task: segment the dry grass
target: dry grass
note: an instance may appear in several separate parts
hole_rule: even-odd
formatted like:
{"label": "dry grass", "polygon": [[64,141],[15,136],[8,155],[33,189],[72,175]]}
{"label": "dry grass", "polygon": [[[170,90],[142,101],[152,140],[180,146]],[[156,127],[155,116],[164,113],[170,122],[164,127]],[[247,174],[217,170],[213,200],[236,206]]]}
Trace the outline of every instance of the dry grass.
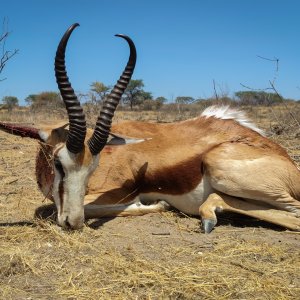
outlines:
{"label": "dry grass", "polygon": [[43,221],[26,228],[10,227],[1,232],[1,263],[0,280],[3,299],[137,299],[157,299],[161,298],[186,299],[295,299],[300,295],[299,278],[299,251],[288,247],[271,245],[257,240],[242,241],[223,231],[224,237],[220,234],[215,236],[215,240],[208,243],[203,248],[196,245],[186,245],[175,248],[172,244],[161,247],[154,243],[150,245],[152,257],[129,246],[117,249],[112,246],[106,246],[106,238],[119,239],[118,235],[109,236],[100,230],[85,228],[83,232],[65,233],[55,226]]}
{"label": "dry grass", "polygon": [[[44,200],[35,183],[34,169],[36,142],[31,140],[0,133],[0,209],[0,299],[273,299],[300,299],[300,234],[291,232],[260,222],[249,219],[226,215],[221,218],[219,226],[209,235],[199,233],[199,220],[175,213],[153,214],[140,217],[90,220],[81,232],[64,232],[50,220],[34,218],[35,209],[44,210],[40,207],[51,204]],[[296,156],[300,156],[299,142],[295,131],[276,136],[270,129],[269,123],[273,121],[267,111],[260,116],[259,112],[249,109],[252,116],[262,119],[262,125],[272,137],[295,148],[287,149]],[[117,116],[118,120],[136,117],[137,113],[131,115],[120,111]],[[158,120],[154,113],[144,113],[144,117],[152,121]],[[27,121],[21,118],[13,121]]]}

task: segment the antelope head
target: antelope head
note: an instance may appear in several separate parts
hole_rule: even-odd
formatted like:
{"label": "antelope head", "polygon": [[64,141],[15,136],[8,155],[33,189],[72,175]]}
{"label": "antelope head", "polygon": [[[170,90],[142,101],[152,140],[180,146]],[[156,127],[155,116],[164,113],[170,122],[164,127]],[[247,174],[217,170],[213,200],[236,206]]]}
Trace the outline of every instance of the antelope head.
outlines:
{"label": "antelope head", "polygon": [[[136,61],[136,51],[135,46],[131,39],[124,35],[115,35],[124,39],[128,42],[130,49],[130,56],[125,69],[120,78],[105,101],[96,123],[94,131],[90,138],[86,141],[86,122],[83,110],[68,79],[65,64],[65,52],[68,40],[72,32],[79,24],[76,23],[69,27],[63,36],[58,46],[55,59],[55,74],[58,87],[67,110],[69,121],[69,129],[63,142],[55,143],[53,150],[53,160],[54,178],[52,191],[58,214],[57,218],[58,224],[65,228],[74,229],[78,229],[82,227],[84,222],[84,198],[89,178],[98,165],[100,152],[106,144],[109,135],[112,119],[117,106],[128,84],[133,73]],[[44,136],[45,143],[50,142],[51,136]]]}

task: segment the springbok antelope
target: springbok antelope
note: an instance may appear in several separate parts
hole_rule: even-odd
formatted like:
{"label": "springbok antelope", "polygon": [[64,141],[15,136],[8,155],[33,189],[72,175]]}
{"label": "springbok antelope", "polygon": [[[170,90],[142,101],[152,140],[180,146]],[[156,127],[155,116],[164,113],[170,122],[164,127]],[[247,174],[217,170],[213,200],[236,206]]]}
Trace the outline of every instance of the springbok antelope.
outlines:
{"label": "springbok antelope", "polygon": [[43,194],[56,203],[58,224],[65,228],[78,229],[84,225],[84,218],[93,218],[105,216],[119,216],[138,215],[166,210],[171,206],[187,214],[200,215],[204,232],[209,233],[217,223],[216,212],[228,211],[242,214],[277,224],[292,230],[300,230],[300,171],[284,149],[264,136],[262,132],[246,118],[242,112],[226,107],[209,107],[199,117],[185,121],[167,124],[157,124],[129,121],[111,126],[112,118],[118,103],[132,75],[136,61],[136,52],[134,44],[128,36],[118,35],[129,43],[130,55],[126,68],[104,104],[97,121],[94,131],[87,129],[83,111],[67,76],[64,59],[67,42],[73,30],[79,24],[74,24],[66,32],[60,42],[56,53],[55,64],[56,80],[68,113],[69,125],[41,129],[31,128],[5,123],[0,124],[2,130],[41,141],[36,163],[37,182]]}

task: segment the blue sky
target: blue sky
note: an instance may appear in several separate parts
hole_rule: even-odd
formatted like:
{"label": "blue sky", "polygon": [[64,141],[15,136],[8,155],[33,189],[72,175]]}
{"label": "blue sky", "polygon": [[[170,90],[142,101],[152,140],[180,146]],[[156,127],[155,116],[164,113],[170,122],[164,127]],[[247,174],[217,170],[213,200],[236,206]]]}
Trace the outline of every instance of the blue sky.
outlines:
{"label": "blue sky", "polygon": [[[256,89],[269,88],[269,81],[276,75],[276,88],[285,97],[300,99],[300,1],[292,0],[281,1],[277,0],[181,0],[153,0],[149,1],[135,0],[42,0],[14,0],[1,2],[0,19],[8,18],[11,34],[6,45],[7,50],[19,49],[19,54],[9,62],[0,77],[8,78],[0,83],[0,100],[5,95],[17,96],[22,104],[28,95],[45,91],[57,91],[53,68],[55,50],[60,38],[69,25],[78,21],[81,26],[74,31],[67,48],[67,66],[69,76],[75,91],[84,93],[88,91],[93,81],[100,81],[108,85],[114,85],[128,59],[128,46],[122,39],[114,37],[117,32],[129,35],[135,42],[138,54],[138,60],[133,79],[143,79],[146,90],[152,92],[154,97],[163,96],[170,100],[180,96],[191,96],[197,98],[205,98],[213,95],[213,80],[215,81],[218,94],[230,94],[243,89],[241,83]],[[268,58],[279,58],[279,69],[277,75],[275,63],[258,58],[257,55]]]}

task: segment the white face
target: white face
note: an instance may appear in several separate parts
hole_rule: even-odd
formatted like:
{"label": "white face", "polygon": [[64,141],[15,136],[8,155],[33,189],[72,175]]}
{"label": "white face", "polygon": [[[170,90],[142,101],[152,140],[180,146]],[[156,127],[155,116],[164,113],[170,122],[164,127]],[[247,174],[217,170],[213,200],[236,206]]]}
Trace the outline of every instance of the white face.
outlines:
{"label": "white face", "polygon": [[92,156],[91,161],[87,166],[80,164],[77,159],[79,154],[74,154],[68,151],[64,144],[58,144],[54,150],[54,170],[55,176],[53,186],[53,196],[57,209],[58,214],[57,219],[59,225],[65,228],[72,229],[78,229],[82,227],[84,223],[84,198],[89,178],[98,165],[100,155]]}

